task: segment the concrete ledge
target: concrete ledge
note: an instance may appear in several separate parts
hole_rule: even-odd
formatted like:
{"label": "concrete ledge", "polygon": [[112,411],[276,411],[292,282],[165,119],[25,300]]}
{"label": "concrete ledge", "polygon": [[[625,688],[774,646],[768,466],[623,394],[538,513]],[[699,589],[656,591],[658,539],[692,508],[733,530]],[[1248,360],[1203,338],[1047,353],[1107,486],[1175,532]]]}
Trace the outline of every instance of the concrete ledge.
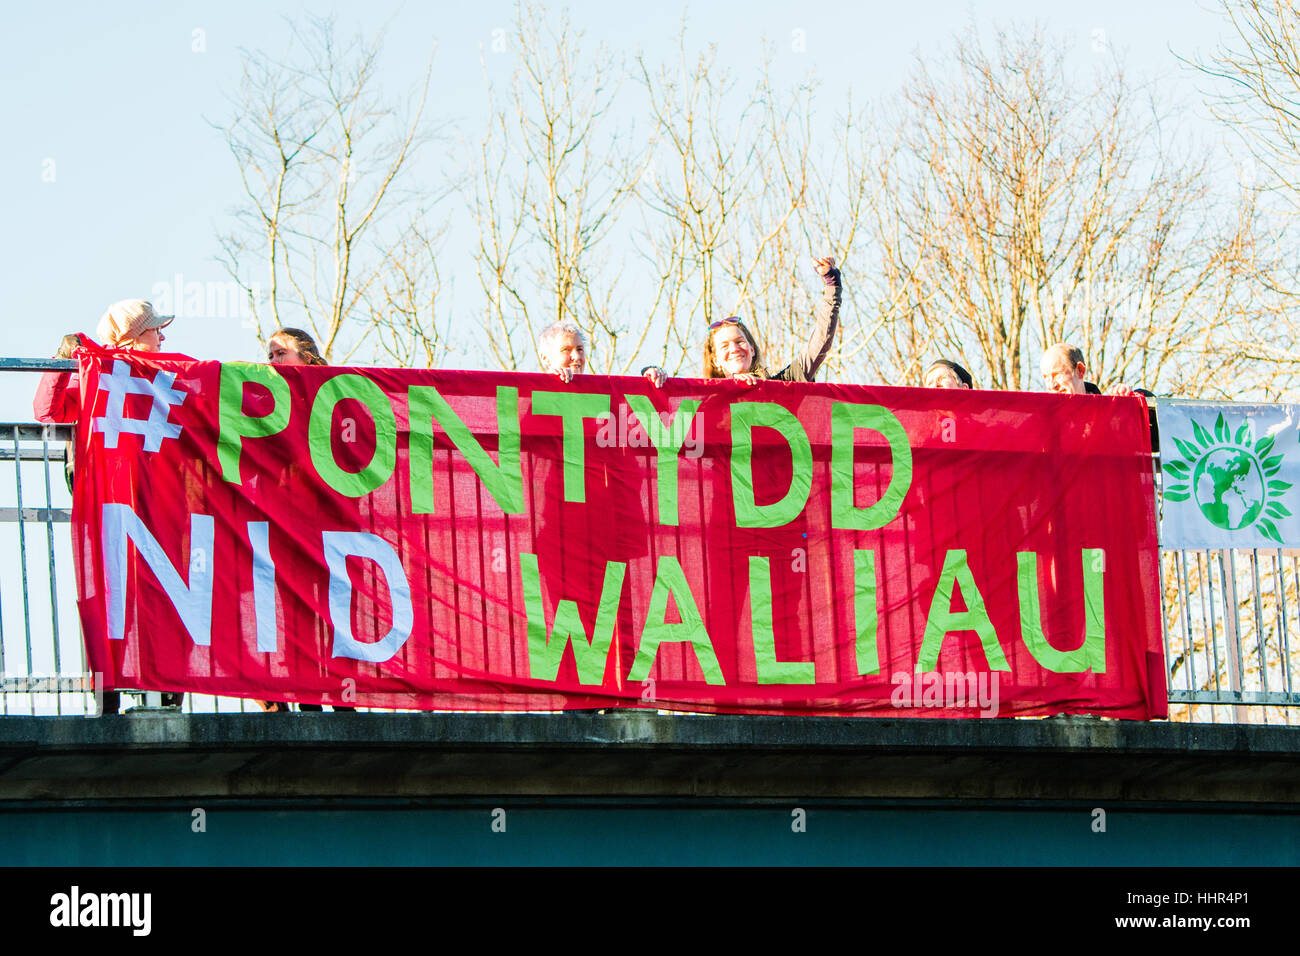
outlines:
{"label": "concrete ledge", "polygon": [[369,714],[342,713],[203,715],[149,712],[94,719],[75,717],[0,717],[0,801],[48,801],[71,804],[203,797],[245,799],[467,798],[497,795],[552,797],[776,798],[1170,802],[1206,804],[1300,804],[1300,728],[1106,721],[1089,718],[970,720],[713,716],[668,716],[636,711],[603,715]]}

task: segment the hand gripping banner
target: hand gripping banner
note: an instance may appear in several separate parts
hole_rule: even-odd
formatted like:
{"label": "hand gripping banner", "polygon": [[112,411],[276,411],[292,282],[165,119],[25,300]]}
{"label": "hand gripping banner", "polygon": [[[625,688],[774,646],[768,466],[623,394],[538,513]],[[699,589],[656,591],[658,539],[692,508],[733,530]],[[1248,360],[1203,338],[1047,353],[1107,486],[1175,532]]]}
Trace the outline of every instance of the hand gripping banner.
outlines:
{"label": "hand gripping banner", "polygon": [[718,712],[959,717],[1091,713],[1130,718],[1165,717],[1154,504],[1146,410],[1141,399],[679,379],[656,391],[646,380],[583,375],[567,385],[546,375],[228,364],[87,348],[78,353],[83,413],[78,427],[73,529],[82,620],[90,663],[107,685],[378,707],[495,711],[622,707]]}

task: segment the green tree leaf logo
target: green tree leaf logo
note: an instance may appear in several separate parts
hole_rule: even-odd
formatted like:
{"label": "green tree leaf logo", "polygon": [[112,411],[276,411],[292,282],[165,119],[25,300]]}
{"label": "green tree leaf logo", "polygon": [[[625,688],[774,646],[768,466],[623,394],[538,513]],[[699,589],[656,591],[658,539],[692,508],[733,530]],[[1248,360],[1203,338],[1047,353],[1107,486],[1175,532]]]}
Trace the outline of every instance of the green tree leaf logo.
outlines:
{"label": "green tree leaf logo", "polygon": [[1167,461],[1163,466],[1167,475],[1164,496],[1167,501],[1180,502],[1193,499],[1206,520],[1217,527],[1233,531],[1255,526],[1262,535],[1281,544],[1282,540],[1275,521],[1292,514],[1277,498],[1293,485],[1276,477],[1281,468],[1283,454],[1273,455],[1274,437],[1265,436],[1252,444],[1249,423],[1243,423],[1234,435],[1220,412],[1212,431],[1193,418],[1191,440],[1174,436],[1173,441],[1182,458]]}

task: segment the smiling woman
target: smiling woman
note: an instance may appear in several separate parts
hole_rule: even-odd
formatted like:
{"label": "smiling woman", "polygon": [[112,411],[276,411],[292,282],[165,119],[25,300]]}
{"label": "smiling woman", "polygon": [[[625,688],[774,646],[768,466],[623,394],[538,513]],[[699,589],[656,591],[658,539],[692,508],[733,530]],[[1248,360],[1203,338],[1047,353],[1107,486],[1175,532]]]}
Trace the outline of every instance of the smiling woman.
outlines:
{"label": "smiling woman", "polygon": [[270,364],[293,366],[299,365],[316,366],[324,366],[328,364],[320,355],[316,344],[311,335],[301,329],[284,327],[277,330],[270,338],[267,345],[267,356]]}
{"label": "smiling woman", "polygon": [[[703,345],[703,378],[732,378],[752,385],[765,379],[795,382],[812,382],[828,354],[837,326],[842,294],[842,280],[833,257],[814,258],[815,268],[824,281],[823,296],[816,309],[816,323],[813,333],[796,361],[775,374],[769,373],[763,363],[760,348],[754,335],[738,317],[733,316],[710,323],[708,336]],[[660,366],[647,366],[642,372],[657,386],[662,386],[668,375]]]}
{"label": "smiling woman", "polygon": [[[733,316],[710,323],[709,332],[703,347],[703,378],[731,378],[750,384],[766,379],[799,382],[812,382],[825,359],[837,326],[842,294],[841,276],[830,256],[814,259],[816,269],[824,282],[823,296],[816,309],[816,325],[813,333],[796,361],[775,374],[769,373],[764,365],[760,348],[754,335],[738,317]],[[659,385],[667,375],[660,367],[652,366],[644,371]]]}
{"label": "smiling woman", "polygon": [[825,282],[823,296],[817,307],[814,332],[795,362],[775,374],[768,373],[762,362],[761,353],[753,334],[738,318],[732,317],[710,324],[710,333],[704,345],[703,362],[704,376],[708,378],[733,378],[751,384],[763,379],[803,382],[813,381],[828,352],[837,326],[842,294],[841,277],[832,256],[814,259],[815,269]]}
{"label": "smiling woman", "polygon": [[756,373],[762,370],[761,351],[753,335],[737,316],[712,322],[709,327],[710,334],[704,346],[703,371],[705,378],[723,378],[748,373]]}

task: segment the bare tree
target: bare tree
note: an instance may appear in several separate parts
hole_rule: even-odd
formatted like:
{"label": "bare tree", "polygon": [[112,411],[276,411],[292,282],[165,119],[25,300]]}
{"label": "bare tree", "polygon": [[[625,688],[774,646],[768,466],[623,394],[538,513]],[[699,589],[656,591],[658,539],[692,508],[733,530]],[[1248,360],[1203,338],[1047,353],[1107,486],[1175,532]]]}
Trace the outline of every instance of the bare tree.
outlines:
{"label": "bare tree", "polygon": [[[809,166],[809,188],[799,213],[799,236],[806,249],[824,249],[837,256],[846,279],[838,346],[829,354],[823,377],[830,379],[848,374],[861,381],[861,370],[869,364],[897,365],[893,362],[868,362],[866,353],[879,347],[884,322],[895,320],[892,311],[883,308],[876,298],[885,284],[878,272],[881,260],[876,243],[877,229],[887,232],[887,224],[876,219],[889,206],[880,195],[889,183],[880,157],[889,155],[883,146],[885,132],[865,105],[855,105],[851,89],[840,106],[832,99],[837,115],[829,133],[822,133],[824,141],[811,151]],[[805,303],[802,296],[795,303],[797,316]]]}
{"label": "bare tree", "polygon": [[1266,187],[1283,192],[1294,209],[1300,209],[1300,8],[1291,0],[1223,0],[1222,9],[1238,38],[1236,45],[1220,47],[1213,56],[1194,65],[1218,81],[1210,104],[1217,117],[1246,140],[1258,160],[1273,177]]}
{"label": "bare tree", "polygon": [[594,346],[592,366],[622,372],[631,358],[622,342],[631,336],[635,353],[645,329],[632,322],[626,303],[616,298],[619,269],[605,242],[631,196],[640,170],[630,128],[612,111],[621,75],[611,55],[601,47],[587,60],[582,31],[574,29],[563,14],[553,23],[537,4],[518,4],[512,39],[517,61],[503,106],[489,83],[492,106],[486,130],[473,149],[470,165],[474,173],[464,192],[478,230],[476,261],[491,352],[503,369],[525,366],[539,328],[557,321],[573,321],[588,332]]}
{"label": "bare tree", "polygon": [[1091,84],[1066,71],[1064,50],[1037,32],[999,34],[989,50],[971,30],[955,44],[941,77],[920,61],[884,125],[898,131],[876,151],[883,174],[874,236],[881,260],[875,297],[883,321],[876,348],[867,353],[868,374],[895,381],[916,381],[921,364],[941,353],[966,358],[983,386],[1024,389],[1036,384],[1038,356],[1050,342],[1065,340],[1082,346],[1101,384],[1137,380],[1168,393],[1197,394],[1255,375],[1224,320],[1254,329],[1275,307],[1267,292],[1276,267],[1248,193],[1220,196],[1206,159],[1162,137],[1162,116],[1152,91],[1133,85],[1114,61],[1101,66]]}
{"label": "bare tree", "polygon": [[653,66],[642,56],[637,61],[641,83],[648,97],[656,145],[651,175],[646,177],[640,194],[644,219],[643,253],[654,269],[655,290],[650,302],[649,324],[662,331],[662,365],[679,371],[687,354],[695,353],[710,321],[733,313],[746,317],[774,367],[793,356],[809,331],[813,304],[807,293],[812,255],[844,255],[840,248],[814,236],[808,209],[816,148],[811,127],[816,86],[808,82],[788,91],[775,89],[769,71],[770,53],[753,87],[741,92],[729,72],[719,66],[715,47],[692,55],[682,26],[677,62]]}
{"label": "bare tree", "polygon": [[[400,339],[414,312],[388,312],[395,298],[424,300],[430,293],[413,285],[431,277],[430,233],[408,211],[428,200],[402,184],[415,154],[431,135],[423,119],[432,61],[410,99],[401,106],[390,105],[378,89],[377,73],[382,37],[339,39],[333,20],[310,17],[302,24],[292,24],[292,41],[280,59],[259,51],[246,52],[232,120],[219,127],[237,164],[244,194],[232,228],[221,237],[224,266],[248,297],[260,341],[282,324],[302,325],[313,333],[326,359],[351,356],[371,331],[388,329],[390,342]],[[425,330],[425,347],[439,339]]]}
{"label": "bare tree", "polygon": [[438,266],[438,253],[448,223],[429,225],[428,216],[417,214],[387,253],[387,266],[363,296],[364,312],[369,318],[377,354],[396,366],[433,368],[441,362],[452,348],[450,290],[444,294],[444,281]]}
{"label": "bare tree", "polygon": [[[560,16],[521,1],[510,39],[515,68],[506,87],[489,86],[490,107],[459,188],[474,221],[478,304],[492,358],[504,369],[531,368],[535,330],[560,319],[577,322],[594,340],[593,369],[626,373],[639,356],[678,372],[691,366],[709,320],[737,312],[751,320],[773,365],[792,356],[807,336],[812,312],[811,256],[835,254],[847,273],[840,339],[826,372],[866,381],[917,382],[923,364],[941,353],[966,360],[983,386],[1033,388],[1042,347],[1062,339],[1081,345],[1102,385],[1123,381],[1175,394],[1276,395],[1289,386],[1300,365],[1271,328],[1291,329],[1287,236],[1269,220],[1255,193],[1218,174],[1203,154],[1183,143],[1156,95],[1108,59],[1088,82],[1066,70],[1064,51],[1039,32],[959,36],[940,70],[921,60],[894,100],[868,111],[809,82],[778,89],[765,64],[753,81],[737,82],[719,65],[716,50],[689,51],[683,26],[676,60],[656,65],[639,56],[630,72]],[[270,293],[254,306],[260,336],[282,322],[311,328],[327,356],[351,355],[365,340],[391,362],[432,365],[451,348],[449,299],[436,256],[446,226],[429,216],[438,198],[409,183],[411,159],[430,135],[423,118],[428,72],[402,109],[386,105],[375,83],[378,40],[338,42],[330,21],[311,20],[281,59],[247,53],[236,117],[222,129],[240,170],[246,200],[223,244],[226,266],[252,300],[259,285]]]}

